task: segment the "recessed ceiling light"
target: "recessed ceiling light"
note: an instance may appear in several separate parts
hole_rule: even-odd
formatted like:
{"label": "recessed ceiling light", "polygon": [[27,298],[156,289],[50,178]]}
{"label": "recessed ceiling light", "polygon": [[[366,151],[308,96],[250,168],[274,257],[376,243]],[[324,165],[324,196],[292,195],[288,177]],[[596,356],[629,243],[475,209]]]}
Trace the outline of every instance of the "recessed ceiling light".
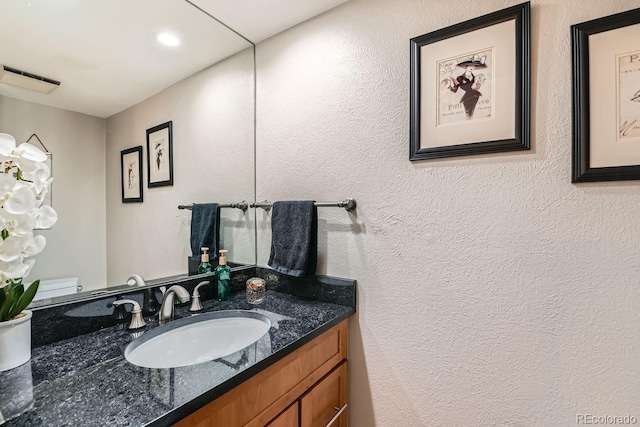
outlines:
{"label": "recessed ceiling light", "polygon": [[160,32],[155,34],[155,36],[158,42],[167,46],[174,47],[180,45],[180,40],[175,36],[171,34],[164,32]]}

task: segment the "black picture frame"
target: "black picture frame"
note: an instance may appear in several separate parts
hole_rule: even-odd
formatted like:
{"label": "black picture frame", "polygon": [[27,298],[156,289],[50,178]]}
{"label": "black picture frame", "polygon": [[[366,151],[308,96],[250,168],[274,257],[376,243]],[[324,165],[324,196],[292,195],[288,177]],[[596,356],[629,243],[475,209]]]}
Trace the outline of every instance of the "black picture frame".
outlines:
{"label": "black picture frame", "polygon": [[[616,81],[614,96],[619,99],[612,104],[611,100],[598,97],[598,108],[610,109],[612,105],[616,112],[616,120],[607,122],[606,118],[608,115],[597,112],[592,116],[590,80],[601,76],[602,72],[598,71],[594,74],[590,66],[590,55],[594,56],[594,61],[607,61],[613,55],[616,59],[630,53],[622,46],[611,45],[605,55],[590,51],[590,38],[609,32],[612,37],[617,36],[613,32],[640,23],[640,8],[577,24],[571,26],[572,61],[572,183],[631,180],[640,180],[640,156],[627,157],[627,161],[638,162],[635,164],[603,165],[611,160],[591,162],[596,158],[600,159],[603,150],[617,151],[613,144],[623,140],[620,134],[625,132],[621,126],[622,116],[619,109],[621,104],[620,77],[619,63],[617,63],[613,75]],[[613,129],[608,139],[603,139],[600,126]],[[640,135],[640,116],[635,132]],[[640,82],[640,66],[635,78]],[[640,45],[636,44],[636,52],[640,53]],[[622,144],[620,154],[624,157],[624,149]],[[640,144],[640,136],[636,140],[636,145]],[[602,146],[608,143],[608,149]],[[598,94],[593,94],[595,99]]]}
{"label": "black picture frame", "polygon": [[122,203],[134,203],[143,202],[142,167],[142,146],[138,146],[121,151],[121,177]]}
{"label": "black picture frame", "polygon": [[[530,3],[527,2],[413,38],[410,42],[410,159],[412,161],[530,149]],[[438,56],[432,63],[428,52],[442,51],[438,44],[443,42],[452,47],[458,56],[447,59],[456,65],[452,68],[446,67],[451,74],[466,61],[457,61],[465,56],[476,61],[476,56],[472,56],[473,52],[465,51],[465,45],[456,42],[456,38],[462,41],[467,33],[486,34],[488,41],[496,38],[490,28],[513,20],[515,29],[513,36],[514,61],[501,66],[510,71],[512,66],[513,96],[504,95],[505,101],[499,100],[503,105],[511,105],[508,115],[496,113],[493,95],[489,101],[492,106],[479,108],[489,108],[494,117],[501,120],[500,131],[488,120],[472,120],[476,104],[469,108],[458,101],[459,106],[449,103],[449,108],[460,108],[464,110],[465,118],[456,112],[457,123],[438,123],[441,117],[444,121],[446,114],[442,108],[446,104],[440,100],[440,94],[448,88],[452,92],[462,85],[464,74],[448,79],[452,86],[443,89],[437,85],[445,81],[438,79],[442,74],[444,62]],[[511,95],[511,84],[497,77],[490,81],[507,87]],[[447,139],[447,134],[453,132],[460,134],[460,143],[452,143],[452,139]],[[440,135],[435,142],[429,141],[429,132]],[[431,84],[424,83],[433,68],[433,79]],[[482,132],[464,130],[464,125],[470,130],[469,123]],[[483,136],[481,141],[473,140],[473,134]],[[423,68],[423,60],[434,67]],[[437,126],[428,125],[429,120],[435,120]],[[470,79],[469,87],[473,87],[475,76]],[[495,52],[488,46],[496,46],[487,44],[487,52]],[[511,113],[515,119],[511,129]],[[423,115],[423,105],[428,107]],[[468,91],[464,89],[464,96],[468,96]],[[431,107],[436,114],[431,115]],[[437,115],[438,119],[428,119]]]}
{"label": "black picture frame", "polygon": [[146,130],[147,146],[147,173],[148,177],[147,184],[148,188],[167,186],[171,186],[174,184],[172,138],[172,120],[168,122],[158,125]]}

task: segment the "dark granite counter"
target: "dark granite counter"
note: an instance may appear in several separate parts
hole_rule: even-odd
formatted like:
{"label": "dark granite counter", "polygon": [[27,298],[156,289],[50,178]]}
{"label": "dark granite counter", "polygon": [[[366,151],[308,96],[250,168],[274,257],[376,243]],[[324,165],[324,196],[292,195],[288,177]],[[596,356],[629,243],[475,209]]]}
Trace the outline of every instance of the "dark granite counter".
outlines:
{"label": "dark granite counter", "polygon": [[[116,426],[165,426],[174,423],[210,402],[345,319],[355,311],[355,306],[311,299],[314,295],[296,296],[280,288],[280,292],[268,289],[265,301],[256,306],[248,303],[244,292],[234,292],[230,301],[203,300],[204,312],[224,310],[255,310],[271,319],[271,327],[267,334],[255,343],[227,357],[186,367],[167,369],[147,369],[130,364],[124,357],[124,348],[141,333],[133,334],[125,328],[129,320],[78,336],[49,343],[33,348],[31,361],[20,367],[0,374],[0,384],[12,384],[13,393],[0,393],[0,399],[15,399],[15,405],[33,404],[32,408],[6,423],[6,427],[103,425]],[[188,311],[189,303],[176,308],[176,318],[193,315]],[[153,317],[144,317],[148,324],[145,331],[158,325]],[[355,301],[355,282],[353,286],[351,300]]]}

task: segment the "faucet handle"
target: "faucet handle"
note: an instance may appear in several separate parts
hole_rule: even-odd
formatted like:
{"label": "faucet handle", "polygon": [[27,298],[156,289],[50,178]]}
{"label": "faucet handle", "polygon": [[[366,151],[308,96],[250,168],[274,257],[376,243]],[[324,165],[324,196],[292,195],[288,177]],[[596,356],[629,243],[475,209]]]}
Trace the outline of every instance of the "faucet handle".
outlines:
{"label": "faucet handle", "polygon": [[143,327],[147,324],[142,316],[142,311],[137,301],[128,299],[121,300],[117,300],[112,303],[115,307],[124,304],[132,304],[133,307],[131,312],[132,316],[130,324],[128,329],[138,329]]}
{"label": "faucet handle", "polygon": [[201,303],[200,298],[199,288],[210,283],[209,281],[201,281],[195,288],[192,297],[192,302],[191,306],[189,310],[191,312],[196,312],[200,311],[204,308],[203,307]]}

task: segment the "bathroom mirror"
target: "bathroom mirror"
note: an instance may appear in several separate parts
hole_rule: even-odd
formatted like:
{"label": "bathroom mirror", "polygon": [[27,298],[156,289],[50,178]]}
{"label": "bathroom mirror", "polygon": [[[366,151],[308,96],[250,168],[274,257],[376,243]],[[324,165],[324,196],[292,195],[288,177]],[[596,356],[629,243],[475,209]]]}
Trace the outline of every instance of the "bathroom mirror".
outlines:
{"label": "bathroom mirror", "polygon": [[[132,273],[150,280],[187,274],[190,245],[191,211],[177,206],[214,202],[226,205],[255,199],[254,156],[255,80],[253,44],[186,0],[99,0],[5,0],[0,3],[0,64],[61,82],[49,95],[0,82],[0,132],[12,134],[20,144],[36,133],[53,157],[52,205],[60,217],[52,229],[36,231],[47,238],[46,249],[36,257],[36,264],[26,281],[77,278],[83,295],[123,285]],[[239,266],[255,264],[255,209],[221,208],[220,213],[220,247],[229,250],[229,262]],[[147,130],[167,122],[172,122],[173,185],[147,187]],[[121,151],[142,145],[142,203],[123,203]],[[157,38],[166,33],[179,39],[179,46],[161,45]]]}

